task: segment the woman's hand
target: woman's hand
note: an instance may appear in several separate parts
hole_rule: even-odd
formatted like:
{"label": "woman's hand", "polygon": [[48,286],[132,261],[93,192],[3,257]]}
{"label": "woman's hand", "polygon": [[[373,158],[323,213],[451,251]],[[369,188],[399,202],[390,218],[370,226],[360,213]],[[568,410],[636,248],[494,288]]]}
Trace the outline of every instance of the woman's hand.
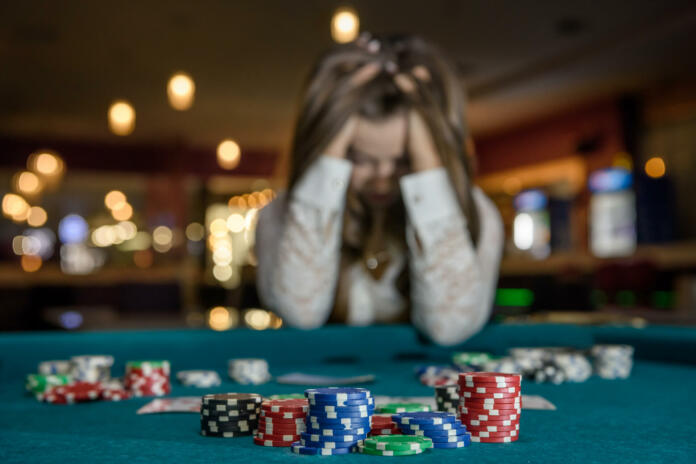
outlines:
{"label": "woman's hand", "polygon": [[331,141],[328,146],[324,149],[323,154],[330,157],[339,158],[343,159],[346,155],[347,149],[353,138],[354,132],[357,125],[357,119],[356,115],[351,115],[335,137]]}
{"label": "woman's hand", "polygon": [[425,121],[418,111],[414,109],[410,109],[408,113],[408,133],[407,148],[411,158],[411,164],[413,172],[419,172],[439,167],[442,165],[429,129]]}

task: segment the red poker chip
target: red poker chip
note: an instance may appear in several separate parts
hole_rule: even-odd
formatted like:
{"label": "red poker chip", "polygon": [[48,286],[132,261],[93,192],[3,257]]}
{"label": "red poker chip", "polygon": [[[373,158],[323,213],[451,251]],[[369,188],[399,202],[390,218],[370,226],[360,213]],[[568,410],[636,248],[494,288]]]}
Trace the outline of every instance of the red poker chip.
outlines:
{"label": "red poker chip", "polygon": [[500,398],[493,397],[489,394],[488,396],[471,398],[462,396],[459,397],[460,402],[468,402],[477,403],[475,402],[484,403],[513,403],[521,401],[521,397],[519,394]]}
{"label": "red poker chip", "polygon": [[471,431],[469,432],[472,437],[487,438],[511,437],[518,436],[518,430],[510,430],[512,431],[497,432],[493,432],[477,431],[479,432]]}
{"label": "red poker chip", "polygon": [[499,387],[477,386],[473,386],[459,385],[459,394],[461,395],[462,392],[466,392],[475,394],[501,393],[506,394],[520,394],[520,386]]}
{"label": "red poker chip", "polygon": [[274,426],[260,424],[256,426],[259,432],[270,433],[278,433],[285,434],[301,432],[305,431],[306,427],[302,425],[286,427],[282,427]]}
{"label": "red poker chip", "polygon": [[296,424],[300,423],[305,424],[305,417],[291,418],[282,418],[270,416],[267,416],[264,411],[261,411],[259,415],[259,420],[265,421],[266,423],[273,424]]}
{"label": "red poker chip", "polygon": [[253,440],[255,444],[260,446],[277,447],[291,447],[293,442],[299,441],[299,438],[295,440],[291,441],[266,440],[261,439],[255,436]]}
{"label": "red poker chip", "polygon": [[259,427],[264,427],[277,429],[281,430],[282,429],[290,429],[303,428],[307,425],[303,422],[296,422],[298,423],[290,422],[286,423],[278,422],[273,422],[273,423],[265,421],[261,418],[258,423]]}
{"label": "red poker chip", "polygon": [[487,400],[500,399],[498,400],[511,399],[520,399],[522,395],[518,392],[514,393],[478,393],[467,391],[462,391],[459,395],[460,399]]}
{"label": "red poker chip", "polygon": [[465,401],[461,400],[459,406],[460,407],[475,409],[521,409],[522,406],[520,402],[506,403],[481,402],[471,401]]}
{"label": "red poker chip", "polygon": [[56,404],[70,404],[76,402],[93,401],[101,398],[102,388],[100,382],[76,382],[72,384],[54,387],[46,391],[44,395],[44,401]]}
{"label": "red poker chip", "polygon": [[369,434],[369,435],[373,436],[386,435],[397,435],[402,433],[400,429],[398,428],[394,428],[376,429],[372,428]]}
{"label": "red poker chip", "polygon": [[465,373],[460,373],[458,378],[460,382],[481,382],[498,383],[503,382],[521,385],[521,375],[519,374],[488,372],[463,372]]}
{"label": "red poker chip", "polygon": [[474,426],[466,425],[467,430],[473,433],[484,432],[482,431],[491,432],[504,432],[515,431],[519,430],[519,424],[515,425],[509,426],[492,426],[494,425],[486,426]]}
{"label": "red poker chip", "polygon": [[487,419],[481,419],[483,416],[500,420],[511,420],[520,417],[521,413],[521,410],[509,409],[504,410],[488,409],[478,409],[464,408],[459,411],[462,416],[474,419],[483,420]]}
{"label": "red poker chip", "polygon": [[476,411],[478,413],[478,411],[486,411],[489,415],[514,414],[521,414],[521,406],[512,404],[498,405],[469,404],[468,403],[462,405],[458,407],[459,413],[467,413],[472,410]]}
{"label": "red poker chip", "polygon": [[300,433],[276,433],[272,434],[260,432],[256,432],[254,436],[262,440],[287,441],[298,441],[300,438]]}
{"label": "red poker chip", "polygon": [[124,389],[109,388],[102,391],[102,398],[106,400],[115,401],[125,400],[130,398],[130,392]]}
{"label": "red poker chip", "polygon": [[273,419],[304,419],[307,415],[307,411],[299,411],[277,412],[271,412],[267,410],[262,409],[261,413],[261,417],[265,417]]}
{"label": "red poker chip", "polygon": [[278,399],[274,400],[266,400],[261,403],[261,409],[271,412],[284,412],[288,411],[295,412],[305,412],[309,410],[309,404],[307,399]]}
{"label": "red poker chip", "polygon": [[519,424],[520,419],[518,418],[511,420],[485,420],[471,419],[463,417],[461,421],[467,427],[478,427],[491,425],[492,426],[513,426]]}
{"label": "red poker chip", "polygon": [[472,442],[487,443],[507,443],[517,441],[518,436],[510,437],[480,437],[472,436],[471,439]]}

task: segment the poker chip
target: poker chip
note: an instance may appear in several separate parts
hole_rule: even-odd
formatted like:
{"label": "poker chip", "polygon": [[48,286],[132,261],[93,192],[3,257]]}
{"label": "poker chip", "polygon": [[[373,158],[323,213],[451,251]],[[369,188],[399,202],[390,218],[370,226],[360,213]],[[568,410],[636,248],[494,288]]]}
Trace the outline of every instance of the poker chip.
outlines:
{"label": "poker chip", "polygon": [[71,367],[70,374],[74,381],[95,382],[109,381],[110,377],[110,370],[114,360],[113,356],[107,355],[81,355],[71,357],[70,361]]}
{"label": "poker chip", "polygon": [[456,382],[460,371],[449,366],[425,366],[425,368],[417,371],[419,380],[423,384],[427,386],[431,386],[448,385]]}
{"label": "poker chip", "polygon": [[109,401],[118,401],[125,400],[131,398],[130,391],[125,388],[122,382],[114,379],[110,381],[102,384],[102,393],[101,395],[102,399]]}
{"label": "poker chip", "polygon": [[299,441],[292,443],[291,447],[291,451],[296,454],[311,455],[325,455],[348,454],[354,452],[355,447],[345,448],[323,448],[317,447],[305,446]]}
{"label": "poker chip", "polygon": [[467,433],[468,427],[464,426],[465,427],[450,429],[426,429],[418,430],[412,429],[407,433],[417,436],[440,437],[448,437],[452,436],[463,435]]}
{"label": "poker chip", "polygon": [[350,400],[358,400],[371,398],[371,394],[369,390],[362,388],[327,387],[323,388],[309,389],[305,391],[305,396],[311,401],[318,401],[343,402]]}
{"label": "poker chip", "polygon": [[463,448],[469,446],[471,442],[471,439],[465,441],[449,442],[433,442],[433,448],[441,449],[444,448]]}
{"label": "poker chip", "polygon": [[369,435],[372,436],[388,435],[401,434],[401,431],[399,427],[392,419],[390,414],[386,415],[381,415],[377,414],[372,416],[372,420],[371,427]]}
{"label": "poker chip", "polygon": [[126,371],[124,379],[124,387],[130,391],[131,395],[136,397],[149,396],[163,396],[171,393],[170,374],[170,365],[169,361],[163,360],[151,360],[147,361],[128,361],[126,364]]}
{"label": "poker chip", "polygon": [[289,394],[275,394],[270,396],[269,399],[305,399],[305,398],[304,394],[300,393],[293,393]]}
{"label": "poker chip", "polygon": [[211,394],[203,396],[201,402],[201,435],[228,438],[252,435],[258,427],[259,417],[262,412],[260,406],[262,399],[261,395],[250,393],[228,393],[224,394]]}
{"label": "poker chip", "polygon": [[46,390],[41,396],[42,401],[54,404],[72,404],[78,402],[94,401],[100,399],[101,395],[101,386],[99,382],[76,382],[68,385],[56,386]]}
{"label": "poker chip", "polygon": [[387,436],[368,438],[363,441],[363,447],[378,450],[404,451],[417,450],[424,450],[432,447],[433,443],[431,439],[427,437],[410,436],[402,435],[397,435],[395,436]]}
{"label": "poker chip", "polygon": [[363,435],[369,432],[371,430],[368,428],[334,429],[325,428],[317,428],[307,425],[306,432],[310,434],[316,434],[324,436],[332,436],[355,435]]}
{"label": "poker chip", "polygon": [[460,396],[458,409],[461,423],[467,428],[471,441],[486,442],[490,439],[517,437],[519,429],[519,419],[521,412],[521,375],[496,372],[468,372],[461,374],[459,380]]}
{"label": "poker chip", "polygon": [[593,360],[594,368],[594,372],[601,377],[606,379],[629,378],[632,369],[634,348],[629,345],[594,345],[590,351]]}
{"label": "poker chip", "polygon": [[253,358],[239,358],[228,360],[228,374],[231,379],[241,384],[247,384],[258,385],[268,382],[271,378],[268,363],[265,359]]}
{"label": "poker chip", "polygon": [[453,423],[433,424],[399,424],[400,428],[406,433],[407,431],[424,430],[428,430],[432,429],[437,430],[449,430],[458,429],[461,425],[458,421]]}
{"label": "poker chip", "polygon": [[25,386],[27,391],[37,394],[45,393],[49,389],[53,387],[67,385],[73,382],[73,380],[71,376],[63,374],[29,374],[26,379]]}
{"label": "poker chip", "polygon": [[363,454],[378,456],[404,456],[420,454],[424,452],[424,449],[415,449],[398,451],[390,450],[381,450],[365,447],[362,443],[358,443],[357,446],[358,451]]}
{"label": "poker chip", "polygon": [[395,413],[414,412],[418,412],[431,411],[430,406],[425,404],[419,403],[386,403],[388,404],[381,405],[377,407],[377,410],[382,413]]}
{"label": "poker chip", "polygon": [[50,360],[40,362],[38,366],[38,373],[42,375],[70,375],[72,370],[72,365],[71,361],[67,360]]}
{"label": "poker chip", "polygon": [[306,390],[305,395],[308,400],[308,409],[306,417],[306,432],[301,433],[296,452],[303,454],[326,454],[322,452],[309,451],[313,449],[327,449],[331,450],[344,449],[348,452],[354,448],[356,444],[365,438],[370,430],[372,416],[374,409],[374,401],[369,390],[360,388],[327,387],[329,388],[315,388]]}
{"label": "poker chip", "polygon": [[497,359],[497,358],[490,354],[485,352],[460,352],[452,354],[452,362],[456,365],[465,368],[471,367],[477,369],[483,366],[484,364]]}
{"label": "poker chip", "polygon": [[253,443],[264,446],[283,447],[288,447],[299,440],[301,434],[306,430],[305,419],[309,407],[306,399],[276,399],[272,400],[266,400],[260,403],[260,417],[257,434]]}
{"label": "poker chip", "polygon": [[471,432],[471,437],[486,438],[494,438],[509,437],[513,437],[518,435],[518,430],[512,430],[511,431],[499,432],[491,432],[485,431]]}
{"label": "poker chip", "polygon": [[287,447],[291,446],[294,441],[298,441],[296,435],[292,440],[288,441],[277,440],[269,439],[262,439],[259,435],[255,435],[253,439],[254,444],[262,446],[273,447]]}
{"label": "poker chip", "polygon": [[484,426],[467,426],[467,430],[472,433],[483,432],[505,432],[515,430],[515,431],[519,430],[519,422],[518,424],[507,426],[486,425]]}
{"label": "poker chip", "polygon": [[436,425],[448,423],[454,423],[458,420],[455,414],[440,412],[410,412],[408,413],[400,413],[392,415],[393,420],[399,424],[404,425],[412,424],[425,425]]}
{"label": "poker chip", "polygon": [[176,377],[182,385],[200,388],[209,388],[214,386],[218,386],[222,383],[219,375],[216,371],[206,370],[184,370],[177,372]]}
{"label": "poker chip", "polygon": [[473,437],[472,435],[471,441],[481,443],[508,443],[512,442],[517,441],[518,437],[492,437],[488,438],[478,437]]}

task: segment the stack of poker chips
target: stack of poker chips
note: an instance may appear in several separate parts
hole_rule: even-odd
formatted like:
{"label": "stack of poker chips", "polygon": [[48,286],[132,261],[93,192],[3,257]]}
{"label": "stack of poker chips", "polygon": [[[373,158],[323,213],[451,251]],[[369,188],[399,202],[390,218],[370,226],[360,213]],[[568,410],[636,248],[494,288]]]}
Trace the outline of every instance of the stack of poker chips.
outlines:
{"label": "stack of poker chips", "polygon": [[347,454],[356,450],[357,443],[366,438],[370,430],[372,416],[374,409],[374,401],[369,390],[361,388],[349,388],[330,387],[324,388],[309,389],[304,392],[309,402],[309,409],[306,419],[306,432],[301,433],[301,439],[293,443],[291,449],[295,454],[324,455]]}
{"label": "stack of poker chips", "polygon": [[155,360],[153,361],[128,361],[126,365],[126,370],[124,380],[124,386],[134,397],[151,396],[162,396],[171,393],[170,376],[170,365],[169,361],[163,360]]}
{"label": "stack of poker chips", "polygon": [[78,356],[73,356],[70,361],[71,365],[71,375],[75,381],[94,382],[101,382],[109,380],[111,376],[111,367],[114,361],[113,356],[107,355],[82,355]]}
{"label": "stack of poker chips", "polygon": [[393,420],[390,414],[374,414],[372,417],[371,429],[368,436],[396,435],[400,435],[401,431],[398,426]]}
{"label": "stack of poker chips", "polygon": [[438,411],[458,414],[459,394],[459,388],[457,384],[450,384],[452,385],[434,386],[436,405]]}
{"label": "stack of poker chips", "polygon": [[49,389],[56,386],[61,386],[70,384],[73,380],[69,375],[61,374],[29,374],[26,379],[25,389],[35,394],[43,394]]}
{"label": "stack of poker chips", "polygon": [[415,371],[416,375],[421,383],[427,386],[446,385],[456,383],[460,370],[447,366],[423,365],[416,367]]}
{"label": "stack of poker chips", "polygon": [[125,388],[124,383],[117,379],[112,379],[101,383],[102,387],[102,391],[101,396],[103,400],[114,401],[119,401],[131,398],[131,394],[129,390]]}
{"label": "stack of poker chips", "polygon": [[258,416],[262,399],[261,395],[250,393],[228,393],[226,394],[211,394],[203,396],[200,415],[201,421],[201,435],[206,436],[230,438],[241,436],[251,436],[258,427]]}
{"label": "stack of poker chips", "polygon": [[247,358],[242,358],[238,359],[230,359],[228,362],[228,376],[238,383],[243,384],[251,384],[256,385],[268,382],[271,378],[267,361],[265,359]]}
{"label": "stack of poker chips", "polygon": [[282,447],[287,447],[291,446],[293,442],[300,440],[300,434],[306,431],[305,420],[309,407],[307,399],[303,398],[301,399],[282,399],[266,400],[261,403],[261,407],[257,433],[254,437],[254,443],[261,446]]}
{"label": "stack of poker chips", "polygon": [[[539,382],[548,382],[559,384],[566,381],[577,382],[585,382],[592,373],[592,368],[588,359],[581,351],[565,347],[540,347],[536,348],[510,348],[510,353],[516,365],[514,372],[522,373],[525,378]],[[493,372],[512,372],[512,370],[504,370],[488,365],[485,370]]]}
{"label": "stack of poker chips", "polygon": [[427,437],[431,439],[433,448],[462,448],[470,445],[472,438],[465,425],[460,422],[456,414],[439,412],[418,412],[394,414],[393,419],[398,424],[404,435],[411,435]]}
{"label": "stack of poker chips", "polygon": [[629,345],[595,345],[591,348],[591,352],[594,362],[594,369],[597,375],[605,379],[629,378],[632,369],[634,348]]}
{"label": "stack of poker chips", "polygon": [[177,372],[176,376],[180,383],[185,386],[191,386],[201,388],[209,388],[214,386],[218,386],[222,383],[220,377],[216,371],[206,370],[184,370]]}
{"label": "stack of poker chips", "polygon": [[384,436],[368,438],[357,444],[360,453],[364,454],[380,456],[403,456],[419,454],[433,447],[433,443],[430,438],[421,436],[392,435],[394,436]]}
{"label": "stack of poker chips", "polygon": [[478,370],[482,368],[485,363],[495,360],[497,358],[486,352],[460,352],[452,354],[452,362],[461,369],[465,371]]}
{"label": "stack of poker chips", "polygon": [[80,381],[69,384],[70,385],[55,386],[48,389],[42,394],[37,394],[37,399],[54,404],[72,404],[78,402],[82,402],[93,401],[101,399],[102,391],[102,385],[98,382],[84,382]]}
{"label": "stack of poker chips", "polygon": [[519,422],[521,411],[521,375],[485,372],[470,372],[460,374],[459,382],[460,410],[460,418],[462,423],[471,434],[471,439],[476,442],[501,443],[516,441],[519,435]]}
{"label": "stack of poker chips", "polygon": [[40,362],[38,366],[38,373],[45,375],[70,375],[72,371],[73,364],[68,360],[51,360]]}

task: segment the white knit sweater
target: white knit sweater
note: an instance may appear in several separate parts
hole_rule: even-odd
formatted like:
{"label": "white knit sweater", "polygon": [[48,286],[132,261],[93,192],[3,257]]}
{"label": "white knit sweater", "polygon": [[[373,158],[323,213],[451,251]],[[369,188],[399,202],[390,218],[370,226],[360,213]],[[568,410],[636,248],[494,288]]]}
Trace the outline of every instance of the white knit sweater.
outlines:
{"label": "white knit sweater", "polygon": [[[460,343],[480,330],[488,319],[496,286],[504,236],[501,218],[495,206],[477,186],[472,192],[479,212],[481,228],[478,246],[474,247],[445,169],[439,168],[404,175],[399,182],[407,214],[407,254],[398,250],[381,279],[376,282],[359,262],[349,268],[348,324],[363,325],[390,319],[408,308],[395,287],[395,280],[409,258],[411,286],[411,321],[435,342],[445,345]],[[283,192],[260,212],[257,226],[255,248],[258,261],[257,286],[262,303],[279,314],[289,326],[311,328],[323,325],[332,313],[339,270],[343,210],[353,163],[347,160],[321,156],[305,173],[294,189],[286,214],[283,214],[283,203],[289,200]]]}

